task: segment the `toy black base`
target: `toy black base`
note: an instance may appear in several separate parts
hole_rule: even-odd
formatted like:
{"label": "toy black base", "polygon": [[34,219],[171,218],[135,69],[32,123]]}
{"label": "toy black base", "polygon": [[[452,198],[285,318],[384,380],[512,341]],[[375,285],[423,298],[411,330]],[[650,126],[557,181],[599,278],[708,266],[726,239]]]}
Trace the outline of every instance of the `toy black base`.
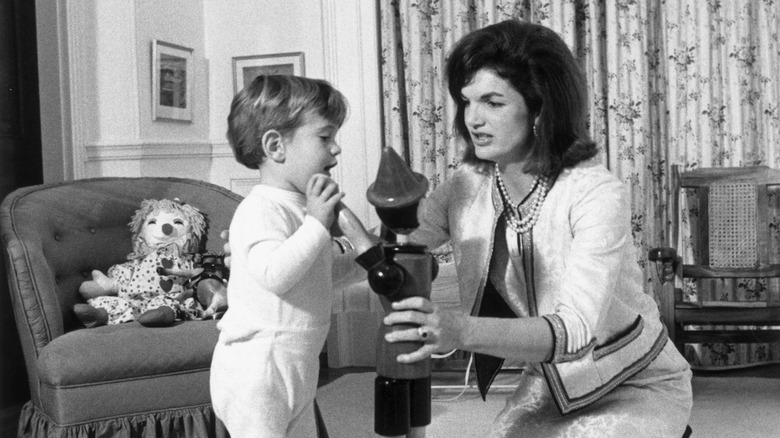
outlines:
{"label": "toy black base", "polygon": [[407,434],[411,427],[420,427],[429,425],[431,421],[431,380],[430,376],[418,379],[394,379],[380,376],[375,379],[375,424],[374,429],[377,434],[384,436],[394,436]]}

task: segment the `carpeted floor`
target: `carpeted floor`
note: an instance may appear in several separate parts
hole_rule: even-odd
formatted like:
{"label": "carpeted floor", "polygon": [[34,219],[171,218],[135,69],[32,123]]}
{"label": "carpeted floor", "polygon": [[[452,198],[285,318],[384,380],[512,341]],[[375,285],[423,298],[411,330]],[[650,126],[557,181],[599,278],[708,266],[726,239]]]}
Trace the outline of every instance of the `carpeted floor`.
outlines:
{"label": "carpeted floor", "polygon": [[[690,423],[693,430],[693,438],[747,437],[751,438],[780,437],[780,378],[695,376],[693,380],[694,407]],[[373,437],[373,385],[374,373],[357,373],[346,375],[320,388],[317,397],[331,438],[354,438]],[[448,389],[434,389],[433,420],[427,434],[428,438],[471,437],[485,437],[487,428],[495,415],[500,409],[509,390],[499,388],[489,394],[487,402],[483,402],[475,389],[469,389],[455,401],[441,401],[456,396],[459,391]],[[506,383],[511,384],[512,376],[506,376]]]}

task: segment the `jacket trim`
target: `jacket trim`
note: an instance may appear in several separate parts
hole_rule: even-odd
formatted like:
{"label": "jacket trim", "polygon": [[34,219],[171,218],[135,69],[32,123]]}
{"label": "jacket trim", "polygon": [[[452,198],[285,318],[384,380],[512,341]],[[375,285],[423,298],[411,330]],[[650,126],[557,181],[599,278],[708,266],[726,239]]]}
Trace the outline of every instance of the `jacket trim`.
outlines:
{"label": "jacket trim", "polygon": [[482,298],[488,279],[491,260],[495,244],[495,234],[500,216],[503,212],[503,205],[500,199],[500,195],[496,186],[491,167],[491,177],[489,181],[491,194],[491,201],[494,207],[494,213],[491,227],[492,231],[488,248],[484,270],[481,274],[481,278],[471,310],[471,316],[477,316],[481,307]]}
{"label": "jacket trim", "polygon": [[565,328],[561,319],[557,314],[553,314],[551,315],[544,315],[542,316],[549,324],[553,332],[553,337],[554,345],[552,354],[551,363],[556,363],[561,362],[562,357],[565,352],[565,348],[567,343],[567,336]]}
{"label": "jacket trim", "polygon": [[626,335],[618,337],[616,341],[600,346],[593,351],[593,360],[598,360],[622,348],[630,343],[640,335],[644,328],[644,321],[642,318],[638,318]]}
{"label": "jacket trim", "polygon": [[[649,351],[640,358],[617,373],[608,381],[582,396],[572,398],[568,395],[555,363],[543,362],[541,365],[551,392],[561,414],[565,414],[587,406],[596,401],[635,374],[647,367],[657,356],[665,345],[668,339],[666,327],[662,325],[662,329]],[[524,264],[526,285],[529,309],[529,315],[533,317],[538,316],[538,313],[533,272],[533,242],[531,238],[532,228],[529,233],[522,235],[522,257]],[[625,342],[621,341],[602,347],[599,351],[598,358],[594,356],[594,360],[605,356],[616,351],[638,337],[644,327],[643,321],[640,315],[637,323],[628,336]],[[581,350],[584,354],[591,351],[595,340]],[[553,361],[554,362],[557,355],[559,341],[556,335],[556,342]],[[551,319],[546,320],[552,324]]]}
{"label": "jacket trim", "polygon": [[609,381],[590,392],[582,396],[574,398],[570,398],[565,389],[560,375],[555,365],[550,363],[541,363],[549,387],[561,414],[567,414],[578,409],[585,407],[596,401],[634,375],[647,367],[658,355],[663,349],[668,339],[666,328],[662,326],[662,329],[655,341],[652,348],[638,360],[631,364],[615,375]]}
{"label": "jacket trim", "polygon": [[[492,219],[492,232],[487,253],[487,257],[478,287],[474,302],[471,308],[471,316],[479,316],[481,310],[483,297],[487,286],[489,273],[490,264],[495,244],[495,232],[500,216],[503,212],[503,204],[501,204],[497,188],[495,184],[491,183],[491,199],[494,209],[494,215]],[[501,369],[505,359],[471,352],[471,357],[474,362],[477,378],[478,388],[484,402],[491,386]],[[485,375],[489,376],[485,382]],[[492,178],[488,181],[493,181],[496,179]]]}
{"label": "jacket trim", "polygon": [[[562,319],[556,314],[541,315],[549,323],[554,335],[554,346],[552,356],[549,362],[553,364],[577,360],[587,355],[592,350],[594,350],[594,359],[596,359],[620,348],[620,347],[615,348],[607,352],[603,352],[599,357],[595,356],[603,349],[595,350],[596,338],[592,339],[588,344],[581,348],[577,352],[571,353],[567,353],[566,348],[568,344],[568,336]],[[628,343],[621,343],[622,346]]]}

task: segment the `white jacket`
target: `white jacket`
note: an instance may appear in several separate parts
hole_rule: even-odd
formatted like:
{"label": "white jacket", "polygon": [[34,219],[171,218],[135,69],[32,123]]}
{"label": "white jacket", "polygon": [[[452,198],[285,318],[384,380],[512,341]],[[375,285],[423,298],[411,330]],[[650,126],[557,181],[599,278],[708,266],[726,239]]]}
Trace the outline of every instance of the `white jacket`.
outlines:
{"label": "white jacket", "polygon": [[[637,264],[632,239],[628,198],[623,184],[600,164],[585,162],[562,172],[551,187],[532,232],[521,235],[526,284],[533,285],[527,289],[529,316],[543,316],[551,323],[555,336],[555,351],[552,361],[541,365],[560,412],[565,413],[587,406],[650,364],[669,339],[654,300],[644,293],[642,272]],[[411,235],[412,240],[433,248],[450,241],[453,248],[459,283],[462,310],[476,316],[487,279],[498,219],[502,213],[503,207],[492,170],[480,171],[475,166],[463,165],[453,176],[422,201],[418,213],[420,228]],[[592,336],[591,341],[574,353],[566,354],[566,333],[562,319],[555,314],[561,305],[576,309]]]}

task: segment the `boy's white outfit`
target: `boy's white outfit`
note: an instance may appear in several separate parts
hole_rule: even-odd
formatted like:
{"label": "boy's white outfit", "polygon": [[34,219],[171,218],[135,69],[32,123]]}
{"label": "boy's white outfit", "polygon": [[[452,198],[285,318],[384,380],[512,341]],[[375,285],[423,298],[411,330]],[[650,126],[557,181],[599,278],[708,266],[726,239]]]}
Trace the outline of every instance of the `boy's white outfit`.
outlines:
{"label": "boy's white outfit", "polygon": [[320,353],[324,345],[330,325],[334,280],[344,285],[365,279],[365,273],[350,255],[334,257],[332,239],[328,230],[315,218],[305,214],[306,199],[304,194],[258,184],[240,204],[230,226],[231,272],[228,288],[229,308],[218,325],[221,332],[212,360],[210,384],[213,408],[233,437],[316,437],[316,431],[313,403],[317,385]]}

